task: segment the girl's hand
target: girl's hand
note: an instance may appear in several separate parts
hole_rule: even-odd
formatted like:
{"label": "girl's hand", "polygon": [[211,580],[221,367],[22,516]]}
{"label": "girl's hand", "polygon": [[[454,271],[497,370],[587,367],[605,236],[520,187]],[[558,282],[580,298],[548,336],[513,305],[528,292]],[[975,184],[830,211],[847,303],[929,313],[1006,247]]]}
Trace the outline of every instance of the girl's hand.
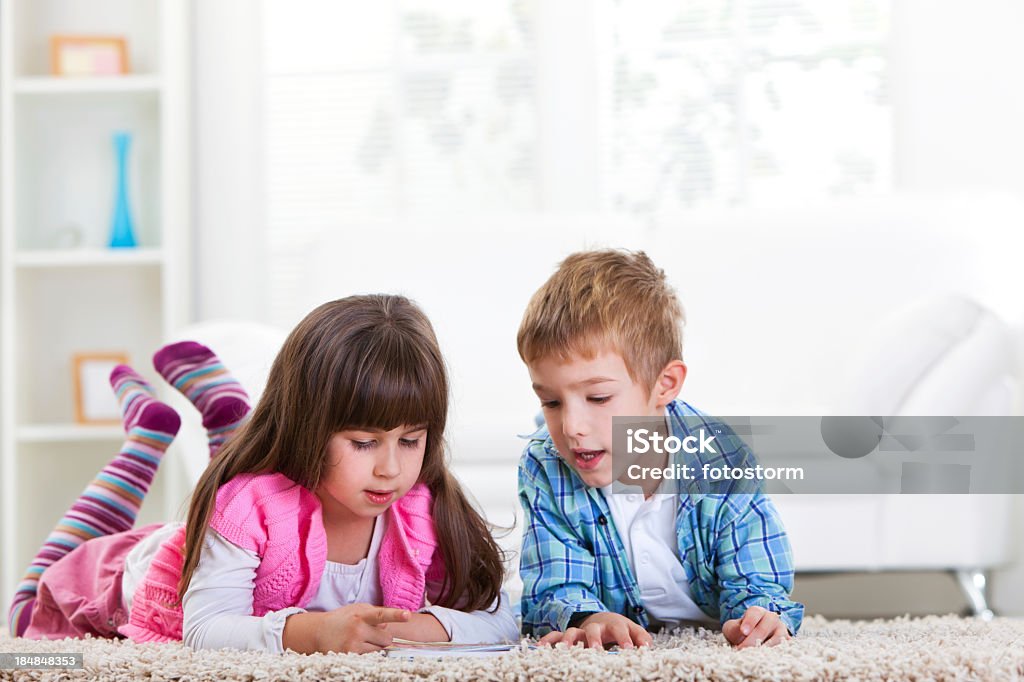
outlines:
{"label": "girl's hand", "polygon": [[583,643],[585,647],[602,648],[604,644],[616,644],[623,649],[631,649],[635,646],[646,646],[651,644],[653,640],[650,634],[638,624],[622,615],[609,612],[594,613],[584,620],[578,628],[570,627],[564,632],[552,631],[539,640],[538,645],[552,645],[561,641],[572,647],[576,642]]}
{"label": "girl's hand", "polygon": [[412,613],[408,621],[397,623],[390,623],[383,626],[392,636],[413,641],[426,642],[443,642],[450,641],[449,635],[439,620],[433,615],[429,613]]}
{"label": "girl's hand", "polygon": [[768,646],[774,646],[791,637],[786,626],[781,620],[778,614],[758,606],[754,606],[747,609],[742,618],[727,620],[723,625],[722,630],[723,634],[728,641],[739,649],[763,645]]}
{"label": "girl's hand", "polygon": [[384,626],[389,623],[403,623],[409,620],[410,614],[407,610],[373,606],[369,604],[354,604],[328,611],[316,635],[316,650],[323,652],[367,653],[380,650],[392,644],[392,636]]}

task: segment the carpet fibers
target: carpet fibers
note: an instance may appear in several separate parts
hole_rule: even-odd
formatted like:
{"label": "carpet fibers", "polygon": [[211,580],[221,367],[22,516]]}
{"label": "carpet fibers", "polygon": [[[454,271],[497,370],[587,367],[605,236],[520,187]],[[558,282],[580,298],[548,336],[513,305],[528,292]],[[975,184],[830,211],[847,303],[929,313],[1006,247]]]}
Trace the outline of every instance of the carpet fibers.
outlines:
{"label": "carpet fibers", "polygon": [[853,622],[808,618],[798,638],[777,647],[736,651],[726,645],[721,633],[690,629],[671,636],[659,635],[653,649],[610,654],[590,650],[561,648],[516,651],[496,657],[398,660],[377,655],[275,655],[227,650],[194,652],[180,645],[137,645],[126,641],[84,640],[37,641],[0,639],[0,652],[83,652],[84,671],[0,670],[0,679],[21,681],[61,679],[158,680],[296,680],[345,679],[394,680],[417,678],[440,680],[584,680],[600,682],[615,680],[919,680],[1024,680],[1024,620],[1001,619],[985,622],[948,616]]}

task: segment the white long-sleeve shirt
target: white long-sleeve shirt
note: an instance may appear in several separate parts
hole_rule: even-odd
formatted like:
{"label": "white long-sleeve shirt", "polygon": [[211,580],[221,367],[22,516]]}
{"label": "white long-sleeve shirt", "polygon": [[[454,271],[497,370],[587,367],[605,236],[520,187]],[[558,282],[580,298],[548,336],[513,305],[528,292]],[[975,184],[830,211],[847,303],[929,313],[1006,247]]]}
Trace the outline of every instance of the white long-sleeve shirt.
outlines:
{"label": "white long-sleeve shirt", "polygon": [[[235,648],[261,650],[279,653],[283,651],[282,635],[286,618],[295,613],[327,611],[354,603],[381,604],[377,556],[386,523],[384,515],[376,521],[368,555],[354,566],[327,561],[317,592],[305,608],[292,607],[270,612],[261,617],[252,615],[255,578],[260,559],[256,554],[235,545],[212,529],[208,531],[199,561],[182,602],[184,614],[183,641],[193,649]],[[469,613],[437,606],[427,606],[419,611],[433,615],[444,627],[451,641],[456,643],[515,641],[519,638],[519,629],[510,607],[508,595],[502,591],[496,612],[478,611]],[[143,540],[128,554],[122,586],[125,610],[129,612],[134,594],[160,545],[182,525],[168,524]]]}
{"label": "white long-sleeve shirt", "polygon": [[645,501],[643,493],[613,493],[610,485],[600,489],[608,504],[615,528],[625,549],[629,564],[636,577],[643,605],[652,619],[652,623],[669,629],[687,622],[718,627],[718,621],[705,614],[693,601],[681,559],[678,555],[676,532],[676,517],[679,503],[678,494],[655,494]]}

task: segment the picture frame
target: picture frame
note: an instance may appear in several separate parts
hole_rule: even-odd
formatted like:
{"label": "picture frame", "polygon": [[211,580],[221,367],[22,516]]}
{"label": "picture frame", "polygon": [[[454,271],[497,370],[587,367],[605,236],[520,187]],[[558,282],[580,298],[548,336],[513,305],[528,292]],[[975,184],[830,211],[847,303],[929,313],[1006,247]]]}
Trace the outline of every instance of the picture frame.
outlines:
{"label": "picture frame", "polygon": [[127,45],[126,39],[120,36],[60,35],[50,36],[51,71],[54,76],[110,76],[123,75],[129,72]]}
{"label": "picture frame", "polygon": [[118,352],[91,352],[89,353],[76,353],[72,357],[75,417],[76,423],[86,425],[109,425],[121,423],[120,407],[109,383],[109,376],[115,365],[130,363],[128,353]]}

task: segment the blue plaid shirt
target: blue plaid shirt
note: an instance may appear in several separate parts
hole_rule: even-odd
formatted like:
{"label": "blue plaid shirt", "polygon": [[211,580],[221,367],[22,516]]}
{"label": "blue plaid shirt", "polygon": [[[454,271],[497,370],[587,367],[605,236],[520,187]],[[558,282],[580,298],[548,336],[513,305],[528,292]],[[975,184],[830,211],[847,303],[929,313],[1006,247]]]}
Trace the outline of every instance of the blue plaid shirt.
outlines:
{"label": "blue plaid shirt", "polygon": [[[575,613],[611,611],[625,615],[647,628],[650,624],[640,597],[638,585],[601,490],[587,486],[559,456],[544,425],[531,437],[519,465],[519,496],[525,515],[520,571],[524,586],[522,609],[524,634],[541,636],[552,630],[564,630]],[[789,599],[794,576],[790,546],[778,513],[768,497],[761,492],[738,494],[689,493],[680,493],[676,524],[677,547],[694,602],[708,615],[723,622],[741,617],[749,607],[760,606],[779,614],[791,633],[797,633],[803,617],[803,605]],[[666,415],[671,434],[681,438],[691,434],[695,417],[710,428],[720,425],[679,399],[667,406]],[[738,464],[747,456],[739,442],[727,438],[715,441],[722,446],[720,457],[730,464]]]}

